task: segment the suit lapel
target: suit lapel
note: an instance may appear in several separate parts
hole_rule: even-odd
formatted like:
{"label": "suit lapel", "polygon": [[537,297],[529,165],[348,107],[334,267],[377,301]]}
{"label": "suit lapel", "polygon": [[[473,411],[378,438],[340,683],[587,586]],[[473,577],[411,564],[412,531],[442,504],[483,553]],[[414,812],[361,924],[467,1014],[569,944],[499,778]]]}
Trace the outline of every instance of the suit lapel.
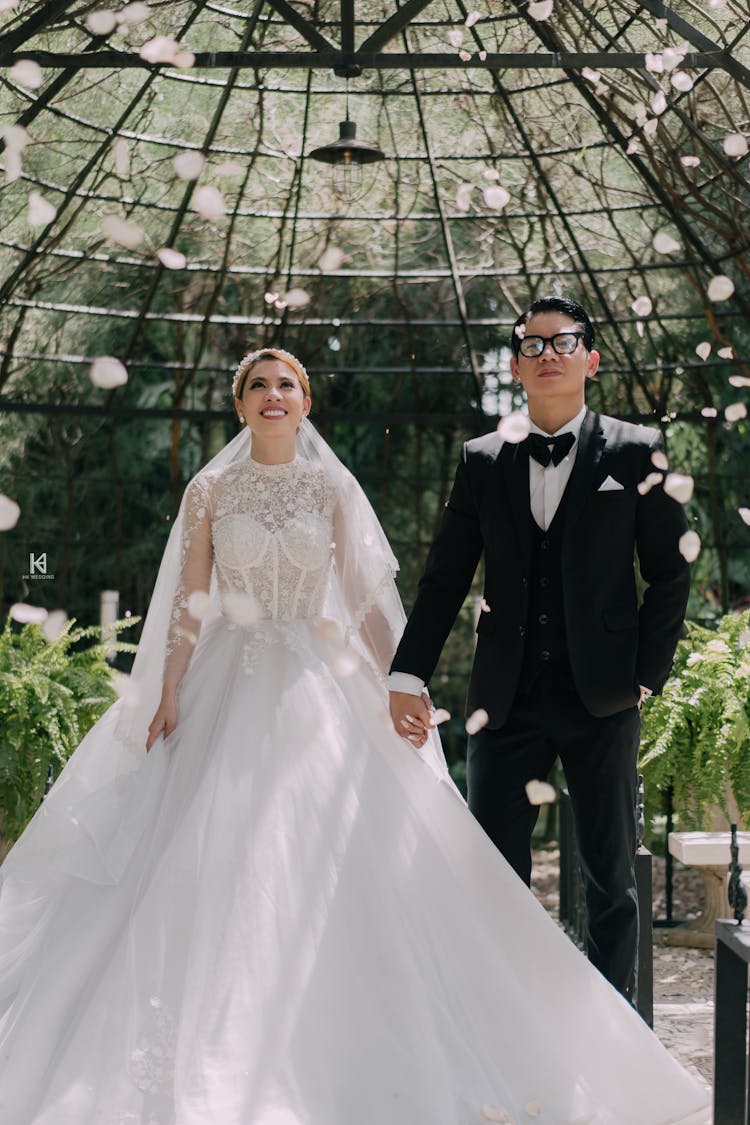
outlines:
{"label": "suit lapel", "polygon": [[501,460],[512,519],[518,542],[524,569],[528,567],[530,556],[531,524],[530,515],[529,470],[528,448],[525,442],[518,444],[505,442],[501,451]]}
{"label": "suit lapel", "polygon": [[599,415],[588,409],[581,428],[575,462],[567,488],[563,549],[566,549],[584,505],[592,490],[595,476],[604,448],[606,440],[601,426]]}

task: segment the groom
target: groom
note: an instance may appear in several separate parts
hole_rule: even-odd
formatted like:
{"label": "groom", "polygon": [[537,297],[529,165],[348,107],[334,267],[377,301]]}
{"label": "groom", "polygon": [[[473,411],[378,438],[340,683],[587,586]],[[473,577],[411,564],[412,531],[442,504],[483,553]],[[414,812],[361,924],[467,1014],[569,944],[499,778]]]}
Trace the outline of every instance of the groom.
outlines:
{"label": "groom", "polygon": [[[545,779],[559,755],[570,795],[588,904],[588,957],[621,993],[634,1003],[638,921],[635,879],[637,771],[641,703],[646,695],[660,692],[668,677],[683,622],[689,588],[689,570],[678,545],[687,525],[681,506],[665,493],[661,484],[638,488],[663,462],[661,433],[593,413],[584,406],[584,385],[598,370],[593,328],[586,311],[573,300],[545,296],[518,319],[511,336],[511,372],[526,392],[532,432],[519,444],[509,444],[496,432],[465,443],[452,492],[419,585],[418,595],[390,670],[391,714],[397,732],[421,745],[431,716],[422,693],[470,587],[482,553],[485,561],[484,599],[468,696],[468,711],[487,710],[487,725],[469,737],[467,760],[469,808],[522,879],[531,882],[531,834],[539,811],[528,802],[525,786],[531,779]],[[639,608],[634,561],[636,554],[645,590]]]}

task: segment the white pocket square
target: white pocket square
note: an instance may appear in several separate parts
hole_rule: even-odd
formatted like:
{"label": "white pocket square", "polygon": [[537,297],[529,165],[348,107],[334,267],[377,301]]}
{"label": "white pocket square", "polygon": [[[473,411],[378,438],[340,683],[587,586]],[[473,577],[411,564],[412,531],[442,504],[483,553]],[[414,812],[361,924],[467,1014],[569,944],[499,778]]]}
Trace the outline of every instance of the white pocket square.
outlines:
{"label": "white pocket square", "polygon": [[598,488],[597,492],[607,491],[624,490],[624,485],[617,481],[611,476],[608,475],[607,477]]}

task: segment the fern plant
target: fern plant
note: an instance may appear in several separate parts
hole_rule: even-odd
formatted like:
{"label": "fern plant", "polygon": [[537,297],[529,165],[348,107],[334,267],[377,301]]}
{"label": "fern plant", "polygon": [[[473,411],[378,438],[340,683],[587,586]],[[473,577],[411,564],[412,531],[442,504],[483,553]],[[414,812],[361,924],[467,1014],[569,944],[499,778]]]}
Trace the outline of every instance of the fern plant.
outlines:
{"label": "fern plant", "polygon": [[673,673],[661,696],[647,701],[644,706],[641,740],[641,764],[648,793],[673,787],[674,804],[682,829],[695,830],[710,828],[711,806],[720,807],[729,820],[728,794],[734,795],[743,824],[750,825],[750,611],[722,616],[715,630],[688,623],[688,635],[678,646]]}
{"label": "fern plant", "polygon": [[[41,627],[31,623],[17,629],[9,616],[0,637],[0,859],[40,805],[50,771],[56,776],[82,738],[116,698],[106,653],[112,651],[113,641],[81,644],[101,635],[100,627],[80,628],[70,619],[56,639],[46,642]],[[109,633],[110,638],[136,622],[136,618],[114,623]],[[135,645],[114,641],[115,652],[135,652]]]}

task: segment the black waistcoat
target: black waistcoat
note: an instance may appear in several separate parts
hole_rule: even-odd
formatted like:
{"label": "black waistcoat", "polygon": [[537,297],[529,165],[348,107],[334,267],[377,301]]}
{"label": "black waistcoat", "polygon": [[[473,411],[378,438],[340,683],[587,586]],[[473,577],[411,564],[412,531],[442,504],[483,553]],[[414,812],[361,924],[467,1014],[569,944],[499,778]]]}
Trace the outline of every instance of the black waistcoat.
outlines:
{"label": "black waistcoat", "polygon": [[542,672],[551,668],[570,668],[565,629],[561,570],[562,543],[567,492],[567,488],[561,499],[552,521],[546,532],[539,527],[530,512],[529,517],[532,527],[529,572],[529,590],[528,609],[524,640],[524,653],[519,688],[522,693],[528,692]]}

